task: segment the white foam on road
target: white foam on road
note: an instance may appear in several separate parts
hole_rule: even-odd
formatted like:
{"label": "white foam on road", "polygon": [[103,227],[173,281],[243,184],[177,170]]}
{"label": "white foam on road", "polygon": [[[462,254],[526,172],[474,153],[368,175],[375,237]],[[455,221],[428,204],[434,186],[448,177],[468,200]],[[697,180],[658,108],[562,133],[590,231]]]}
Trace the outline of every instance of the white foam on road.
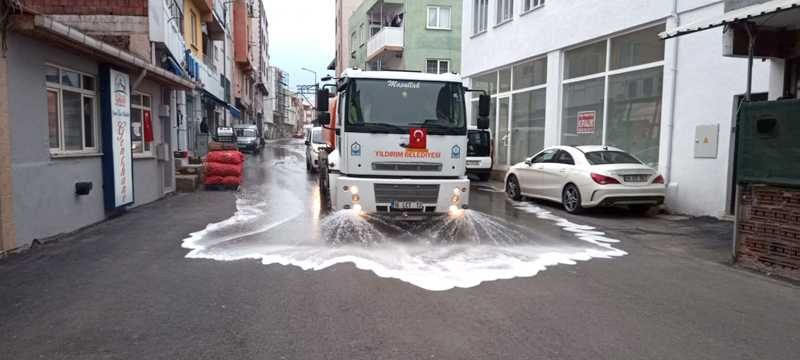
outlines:
{"label": "white foam on road", "polygon": [[261,203],[253,204],[241,199],[237,203],[237,213],[229,219],[209,225],[204,230],[191,234],[181,245],[191,250],[186,257],[228,261],[246,259],[258,259],[264,264],[294,265],[304,270],[321,270],[337,264],[350,263],[359,269],[371,271],[379,277],[398,279],[422,288],[436,291],[477,286],[483,282],[520,277],[531,277],[553,265],[574,265],[578,262],[598,258],[609,259],[627,254],[611,245],[620,241],[593,227],[575,223],[532,204],[524,202],[512,202],[514,208],[533,215],[544,221],[537,226],[557,226],[562,237],[536,239],[537,229],[527,229],[476,211],[469,211],[463,218],[409,229],[376,219],[368,220],[347,211],[337,212],[326,217],[319,222],[320,238],[303,241],[279,238],[270,232],[284,226],[297,226],[290,223],[302,215],[296,212],[281,212],[282,216],[271,216],[272,220],[267,220]]}

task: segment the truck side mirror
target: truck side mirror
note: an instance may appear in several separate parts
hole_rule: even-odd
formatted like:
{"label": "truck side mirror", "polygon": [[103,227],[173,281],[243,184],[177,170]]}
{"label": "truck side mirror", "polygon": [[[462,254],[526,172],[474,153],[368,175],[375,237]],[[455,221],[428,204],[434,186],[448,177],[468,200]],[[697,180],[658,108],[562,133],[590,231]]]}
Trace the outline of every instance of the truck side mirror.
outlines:
{"label": "truck side mirror", "polygon": [[489,128],[489,118],[484,116],[485,117],[479,117],[477,120],[477,125],[478,129],[483,130],[485,130]]}
{"label": "truck side mirror", "polygon": [[330,113],[326,112],[320,112],[319,114],[318,112],[317,123],[321,126],[328,126],[330,123],[331,118]]}
{"label": "truck side mirror", "polygon": [[330,93],[328,89],[324,88],[317,90],[316,96],[316,107],[318,112],[329,112],[329,101]]}
{"label": "truck side mirror", "polygon": [[490,114],[490,103],[491,99],[489,95],[483,94],[479,96],[478,116],[481,117],[488,117]]}

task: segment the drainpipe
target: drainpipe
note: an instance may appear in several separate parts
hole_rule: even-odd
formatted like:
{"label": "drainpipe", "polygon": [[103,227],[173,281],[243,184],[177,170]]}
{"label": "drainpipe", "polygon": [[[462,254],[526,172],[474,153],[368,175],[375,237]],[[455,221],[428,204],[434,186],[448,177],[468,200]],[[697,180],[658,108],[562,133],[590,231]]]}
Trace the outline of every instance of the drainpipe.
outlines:
{"label": "drainpipe", "polygon": [[[679,37],[675,37],[667,41],[672,41],[671,52],[669,60],[666,65],[666,69],[669,73],[672,79],[668,93],[669,109],[665,121],[667,139],[666,143],[667,147],[666,152],[667,159],[666,159],[664,175],[668,190],[672,180],[671,178],[672,166],[674,131],[674,122],[676,106],[675,105],[677,82],[677,71]],[[677,28],[680,24],[678,13],[678,0],[673,0],[671,13],[667,23],[672,28]]]}

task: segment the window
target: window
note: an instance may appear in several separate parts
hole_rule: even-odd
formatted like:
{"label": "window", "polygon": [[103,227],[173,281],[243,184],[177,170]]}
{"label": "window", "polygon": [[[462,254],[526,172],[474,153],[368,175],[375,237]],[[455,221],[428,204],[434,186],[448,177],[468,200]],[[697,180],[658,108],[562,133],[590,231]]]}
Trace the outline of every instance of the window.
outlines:
{"label": "window", "polygon": [[532,157],[531,163],[545,163],[552,162],[554,158],[557,151],[556,149],[549,149],[543,151],[537,155],[533,158]]}
{"label": "window", "polygon": [[197,21],[197,16],[194,11],[190,11],[190,28],[191,44],[196,50],[197,48],[197,30],[198,26]]}
{"label": "window", "polygon": [[497,0],[496,23],[498,25],[511,20],[513,17],[513,6],[514,0]]}
{"label": "window", "polygon": [[620,147],[652,166],[657,166],[659,154],[659,144],[663,73],[664,45],[656,35],[666,27],[662,24],[615,37],[565,52],[565,59],[562,124],[562,144],[575,145],[606,144]]}
{"label": "window", "polygon": [[514,76],[513,89],[517,90],[545,84],[547,79],[547,58],[542,58],[540,59],[528,61],[514,66],[513,69]]}
{"label": "window", "polygon": [[449,60],[429,59],[426,62],[426,72],[436,74],[449,73]]}
{"label": "window", "polygon": [[587,161],[592,165],[619,164],[642,164],[639,161],[630,155],[624,152],[618,151],[595,151],[593,152],[589,152],[585,154]]}
{"label": "window", "polygon": [[449,7],[429,6],[427,9],[428,20],[427,21],[427,28],[432,29],[445,29],[449,30],[451,28],[450,19],[450,15],[451,10]]}
{"label": "window", "polygon": [[[148,156],[152,155],[151,150],[151,143],[145,139],[145,125],[147,121],[153,121],[150,119],[151,113],[151,96],[135,92],[131,98],[131,130],[132,152],[136,155]],[[151,123],[146,126],[153,126]]]}
{"label": "window", "polygon": [[359,28],[359,33],[360,45],[364,45],[365,43],[365,35],[364,24],[362,23]]}
{"label": "window", "polygon": [[478,34],[486,31],[488,15],[488,0],[473,0],[473,34]]}
{"label": "window", "polygon": [[544,6],[545,2],[545,0],[523,0],[523,12],[526,12],[531,11],[537,8]]}
{"label": "window", "polygon": [[546,98],[546,89],[540,89],[533,91],[525,92],[514,94],[512,99],[513,105],[511,124],[511,164],[517,163],[523,161],[531,155],[541,150],[544,146]]}
{"label": "window", "polygon": [[563,150],[560,150],[556,155],[554,160],[553,162],[566,165],[575,165],[573,158],[570,154]]}
{"label": "window", "polygon": [[472,79],[472,88],[476,90],[485,90],[488,94],[493,95],[497,93],[497,72],[492,72]]}
{"label": "window", "polygon": [[96,152],[96,125],[95,80],[93,76],[51,65],[46,65],[45,78],[47,86],[46,97],[47,102],[49,146],[52,152]]}

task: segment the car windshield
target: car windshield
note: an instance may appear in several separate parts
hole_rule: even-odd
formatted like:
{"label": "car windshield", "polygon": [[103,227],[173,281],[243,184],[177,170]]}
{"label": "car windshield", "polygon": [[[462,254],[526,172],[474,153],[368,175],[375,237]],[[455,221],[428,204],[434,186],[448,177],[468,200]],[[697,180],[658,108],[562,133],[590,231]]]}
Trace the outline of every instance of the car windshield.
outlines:
{"label": "car windshield", "polygon": [[427,128],[429,134],[439,134],[466,135],[466,129],[463,90],[461,83],[441,82],[362,79],[349,81],[349,101],[347,111],[346,132],[394,133],[408,133],[409,128]]}
{"label": "car windshield", "polygon": [[316,144],[324,144],[325,142],[323,138],[321,129],[313,129],[311,133],[311,141]]}
{"label": "car windshield", "polygon": [[256,137],[257,132],[255,129],[247,128],[236,128],[235,131],[237,137]]}
{"label": "car windshield", "polygon": [[470,130],[468,133],[467,156],[490,156],[490,137],[488,131],[474,130]]}
{"label": "car windshield", "polygon": [[619,164],[641,164],[641,162],[629,154],[621,151],[594,151],[585,153],[585,156],[588,162],[592,165]]}

